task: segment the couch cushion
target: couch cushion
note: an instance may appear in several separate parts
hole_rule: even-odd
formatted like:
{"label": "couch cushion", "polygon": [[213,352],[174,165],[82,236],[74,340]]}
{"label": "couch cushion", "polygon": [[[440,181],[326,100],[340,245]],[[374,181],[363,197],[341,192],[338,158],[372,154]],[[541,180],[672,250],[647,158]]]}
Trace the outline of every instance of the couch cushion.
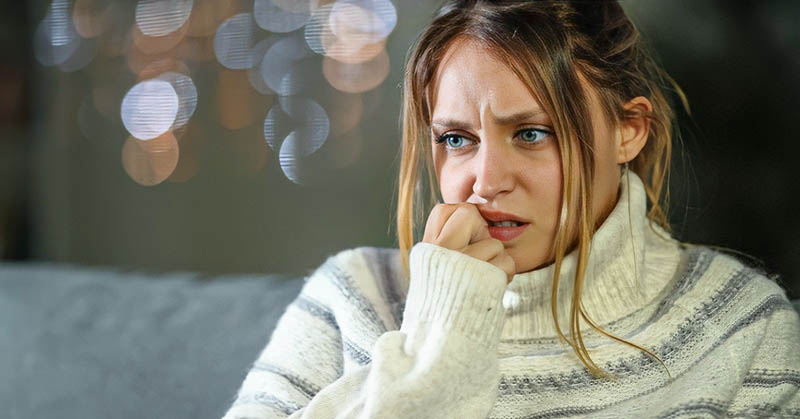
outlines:
{"label": "couch cushion", "polygon": [[5,418],[203,418],[220,418],[228,407],[250,366],[267,342],[278,319],[303,286],[302,278],[283,275],[232,275],[211,277],[190,273],[156,274],[43,263],[2,263],[0,267],[0,383],[0,404]]}

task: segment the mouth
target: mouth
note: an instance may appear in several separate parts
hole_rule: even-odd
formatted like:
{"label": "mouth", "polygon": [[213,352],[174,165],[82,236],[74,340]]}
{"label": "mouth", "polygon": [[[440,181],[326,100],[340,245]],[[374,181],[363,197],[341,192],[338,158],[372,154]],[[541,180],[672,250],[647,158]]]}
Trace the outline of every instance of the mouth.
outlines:
{"label": "mouth", "polygon": [[520,236],[526,229],[531,222],[517,215],[500,211],[492,210],[485,208],[477,208],[488,225],[488,230],[491,237],[505,242],[509,242]]}
{"label": "mouth", "polygon": [[505,227],[513,227],[528,224],[530,221],[520,216],[511,213],[507,213],[500,211],[478,208],[481,215],[490,226]]}
{"label": "mouth", "polygon": [[529,225],[529,223],[517,223],[513,221],[498,222],[497,225],[489,224],[488,231],[492,238],[507,242],[513,240],[521,235]]}
{"label": "mouth", "polygon": [[529,223],[514,220],[496,221],[486,220],[489,225],[489,226],[496,227],[516,227],[524,225]]}

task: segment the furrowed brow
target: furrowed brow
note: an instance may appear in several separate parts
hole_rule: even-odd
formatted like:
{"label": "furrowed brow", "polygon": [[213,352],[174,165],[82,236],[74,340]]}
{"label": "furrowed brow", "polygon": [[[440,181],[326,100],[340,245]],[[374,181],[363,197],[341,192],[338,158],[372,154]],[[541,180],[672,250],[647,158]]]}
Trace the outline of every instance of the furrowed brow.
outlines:
{"label": "furrowed brow", "polygon": [[493,118],[495,122],[500,125],[509,125],[518,123],[546,113],[542,110],[531,111],[523,112],[506,116],[496,116]]}
{"label": "furrowed brow", "polygon": [[[493,119],[498,125],[510,125],[518,123],[546,113],[542,110],[531,111],[523,112],[506,116],[494,116]],[[432,125],[451,128],[468,130],[473,127],[467,122],[454,119],[443,118],[432,121]]]}

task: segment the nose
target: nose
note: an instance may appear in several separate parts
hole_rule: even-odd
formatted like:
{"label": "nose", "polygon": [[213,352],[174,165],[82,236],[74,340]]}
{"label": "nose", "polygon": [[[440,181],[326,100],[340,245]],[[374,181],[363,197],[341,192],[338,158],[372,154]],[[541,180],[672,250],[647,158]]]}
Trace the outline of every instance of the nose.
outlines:
{"label": "nose", "polygon": [[514,183],[513,171],[509,147],[502,141],[492,141],[490,140],[481,142],[478,153],[475,155],[473,168],[474,174],[473,195],[486,201],[491,201],[501,194],[509,192],[513,189]]}

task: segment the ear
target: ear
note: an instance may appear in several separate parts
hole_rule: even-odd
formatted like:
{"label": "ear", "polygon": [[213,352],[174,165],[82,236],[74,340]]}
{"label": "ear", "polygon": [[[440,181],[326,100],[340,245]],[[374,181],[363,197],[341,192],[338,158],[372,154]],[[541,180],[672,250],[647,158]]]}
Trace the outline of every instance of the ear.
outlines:
{"label": "ear", "polygon": [[616,142],[617,150],[617,164],[623,164],[634,159],[644,147],[648,138],[650,130],[650,119],[646,116],[653,111],[652,104],[648,99],[642,96],[638,96],[630,100],[623,106],[625,115],[619,126]]}

